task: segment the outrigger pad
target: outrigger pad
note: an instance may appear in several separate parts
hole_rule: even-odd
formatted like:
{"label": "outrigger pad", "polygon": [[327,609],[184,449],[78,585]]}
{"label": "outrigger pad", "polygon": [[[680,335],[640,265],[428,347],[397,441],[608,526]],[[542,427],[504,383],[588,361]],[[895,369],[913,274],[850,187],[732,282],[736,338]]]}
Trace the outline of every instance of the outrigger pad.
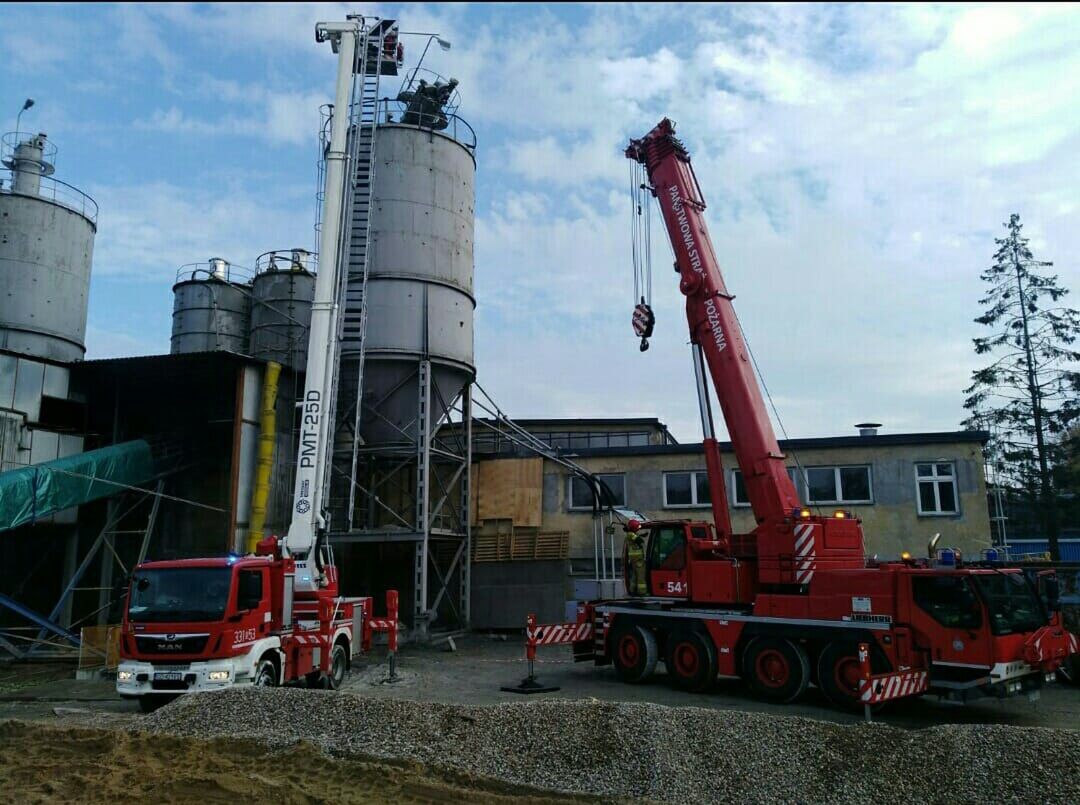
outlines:
{"label": "outrigger pad", "polygon": [[533,677],[527,677],[516,686],[501,686],[500,691],[522,694],[535,694],[553,692],[562,689],[558,686],[545,686],[540,683]]}

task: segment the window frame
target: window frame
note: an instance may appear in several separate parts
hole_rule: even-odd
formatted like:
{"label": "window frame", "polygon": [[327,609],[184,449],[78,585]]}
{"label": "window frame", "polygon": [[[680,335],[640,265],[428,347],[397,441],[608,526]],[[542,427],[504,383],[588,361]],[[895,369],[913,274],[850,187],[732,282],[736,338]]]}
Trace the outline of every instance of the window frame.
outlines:
{"label": "window frame", "polygon": [[[810,506],[831,505],[874,505],[873,464],[838,464],[836,465],[823,465],[809,466],[802,468],[806,504]],[[843,489],[840,471],[845,469],[865,469],[867,474],[867,481],[869,497],[865,499],[843,499]],[[834,492],[838,494],[833,500],[811,499],[809,479],[808,475],[810,470],[822,470],[825,469],[833,469]]]}
{"label": "window frame", "polygon": [[[567,510],[571,512],[591,512],[593,508],[591,499],[586,505],[575,505],[573,494],[574,480],[578,477],[574,475],[569,475],[567,481]],[[627,506],[626,483],[626,473],[601,472],[603,473],[593,473],[598,477],[602,479],[616,477],[620,479],[622,487],[622,502],[615,504],[623,507]]]}
{"label": "window frame", "polygon": [[[680,470],[662,471],[662,486],[663,508],[668,509],[711,509],[711,501],[705,502],[698,501],[698,483],[697,476],[704,476],[708,484],[707,470],[697,469],[690,469],[686,470]],[[691,503],[687,504],[675,503],[669,503],[668,498],[667,477],[673,475],[683,475],[685,474],[690,476]]]}
{"label": "window frame", "polygon": [[[962,515],[958,481],[957,462],[953,460],[927,460],[914,462],[913,467],[915,478],[915,495],[918,517],[956,517]],[[935,502],[937,511],[924,511],[920,488],[920,483],[933,483]],[[954,509],[950,511],[941,511],[940,483],[949,482],[953,489]],[[952,470],[952,474],[948,476],[938,475],[938,465],[949,465]],[[919,469],[920,465],[930,465],[934,474],[927,476],[920,475]]]}

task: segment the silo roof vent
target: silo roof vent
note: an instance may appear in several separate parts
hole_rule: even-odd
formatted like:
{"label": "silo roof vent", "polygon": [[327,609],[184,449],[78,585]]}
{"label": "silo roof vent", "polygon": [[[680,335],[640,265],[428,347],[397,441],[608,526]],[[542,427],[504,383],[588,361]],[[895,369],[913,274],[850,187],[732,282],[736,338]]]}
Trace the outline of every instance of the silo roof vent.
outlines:
{"label": "silo roof vent", "polygon": [[881,423],[867,422],[855,424],[855,427],[859,429],[859,435],[863,437],[869,437],[878,435],[878,429],[882,426]]}

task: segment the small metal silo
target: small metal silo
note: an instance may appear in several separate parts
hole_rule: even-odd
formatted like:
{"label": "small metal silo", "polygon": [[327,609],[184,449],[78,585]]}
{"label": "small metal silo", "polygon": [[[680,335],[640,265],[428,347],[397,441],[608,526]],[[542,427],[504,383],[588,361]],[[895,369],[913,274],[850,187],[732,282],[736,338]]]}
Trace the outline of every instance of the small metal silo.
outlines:
{"label": "small metal silo", "polygon": [[172,354],[215,351],[226,351],[248,355],[251,312],[250,272],[233,266],[222,258],[211,258],[208,262],[186,265],[179,270],[173,287],[174,305],[171,350]]}
{"label": "small metal silo", "polygon": [[304,249],[269,251],[256,260],[256,273],[252,282],[251,333],[250,348],[252,357],[275,361],[295,370],[303,370],[306,364],[311,311],[315,285],[315,256]]}

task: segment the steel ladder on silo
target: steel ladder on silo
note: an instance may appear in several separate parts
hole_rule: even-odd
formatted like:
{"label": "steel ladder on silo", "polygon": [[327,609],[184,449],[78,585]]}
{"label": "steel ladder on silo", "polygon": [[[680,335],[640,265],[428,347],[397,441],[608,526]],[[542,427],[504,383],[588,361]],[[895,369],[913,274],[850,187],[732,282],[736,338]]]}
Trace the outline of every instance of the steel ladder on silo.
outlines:
{"label": "steel ladder on silo", "polygon": [[[355,391],[340,417],[339,434],[347,427],[351,450],[345,530],[352,530],[356,498],[356,479],[368,315],[366,300],[370,247],[370,223],[375,170],[375,143],[378,121],[378,99],[381,68],[380,61],[386,30],[382,25],[376,25],[362,34],[360,62],[354,85],[354,99],[350,115],[350,125],[355,133],[352,144],[351,163],[355,168],[349,188],[348,212],[343,230],[343,242],[348,248],[349,269],[342,292],[339,343],[351,342],[349,361],[355,361],[357,368]],[[336,388],[332,399],[336,402],[338,397]]]}

